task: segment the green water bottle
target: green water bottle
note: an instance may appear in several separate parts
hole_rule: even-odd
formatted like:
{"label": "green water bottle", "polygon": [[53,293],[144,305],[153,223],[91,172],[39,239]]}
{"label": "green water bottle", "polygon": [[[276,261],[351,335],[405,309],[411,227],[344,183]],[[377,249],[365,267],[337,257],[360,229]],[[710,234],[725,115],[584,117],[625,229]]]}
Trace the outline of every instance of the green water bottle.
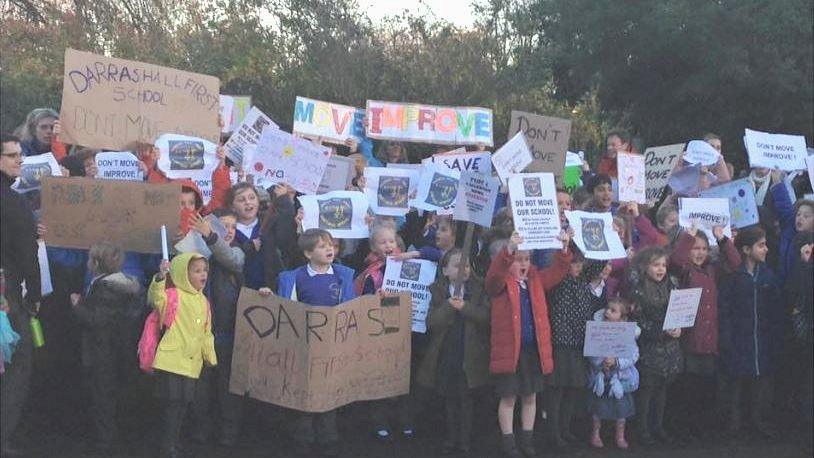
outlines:
{"label": "green water bottle", "polygon": [[33,316],[30,321],[30,328],[31,328],[33,344],[34,348],[42,348],[45,344],[45,340],[42,328],[39,319],[35,316]]}

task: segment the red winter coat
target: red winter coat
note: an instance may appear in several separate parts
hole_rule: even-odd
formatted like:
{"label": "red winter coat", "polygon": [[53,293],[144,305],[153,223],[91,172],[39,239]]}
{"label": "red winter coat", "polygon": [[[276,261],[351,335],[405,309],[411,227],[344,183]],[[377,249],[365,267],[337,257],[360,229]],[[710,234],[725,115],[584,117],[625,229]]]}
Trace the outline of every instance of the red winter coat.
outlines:
{"label": "red winter coat", "polygon": [[[492,261],[485,279],[485,289],[491,300],[491,339],[490,372],[494,374],[514,373],[517,367],[521,344],[520,291],[519,283],[508,274],[515,257],[504,248]],[[529,289],[533,312],[537,345],[543,374],[551,374],[554,366],[552,352],[551,333],[545,292],[555,287],[568,274],[571,258],[571,253],[557,252],[551,265],[545,269],[539,270],[532,264],[529,269],[527,282]]]}
{"label": "red winter coat", "polygon": [[719,351],[718,335],[719,331],[717,277],[722,274],[721,269],[725,265],[730,273],[737,270],[741,263],[741,259],[732,241],[728,238],[718,245],[720,252],[718,261],[714,263],[707,262],[699,268],[688,259],[696,238],[682,231],[670,259],[671,268],[679,277],[680,288],[702,288],[702,292],[696,319],[693,327],[682,330],[682,340],[686,351],[695,354],[710,354],[717,355]]}

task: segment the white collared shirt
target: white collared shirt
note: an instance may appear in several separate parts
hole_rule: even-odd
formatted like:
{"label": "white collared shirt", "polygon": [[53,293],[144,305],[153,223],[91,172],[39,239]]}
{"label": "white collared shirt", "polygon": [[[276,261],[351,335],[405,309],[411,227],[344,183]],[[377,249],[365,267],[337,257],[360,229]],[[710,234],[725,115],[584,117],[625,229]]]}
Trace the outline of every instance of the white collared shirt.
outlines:
{"label": "white collared shirt", "polygon": [[239,222],[236,225],[236,230],[240,231],[245,237],[250,239],[253,231],[259,220],[256,218],[253,222],[247,225]]}

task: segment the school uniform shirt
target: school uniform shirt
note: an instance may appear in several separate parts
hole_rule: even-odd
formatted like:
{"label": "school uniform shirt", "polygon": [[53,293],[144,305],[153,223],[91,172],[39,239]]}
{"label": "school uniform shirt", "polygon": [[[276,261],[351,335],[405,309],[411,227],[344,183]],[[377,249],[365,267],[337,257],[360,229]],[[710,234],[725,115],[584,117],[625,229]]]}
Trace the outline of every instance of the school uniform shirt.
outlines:
{"label": "school uniform shirt", "polygon": [[309,264],[287,271],[280,273],[277,294],[282,297],[286,297],[306,304],[313,305],[333,306],[353,299],[357,297],[354,291],[353,283],[354,271],[346,266],[334,263],[329,268],[326,273],[321,274],[312,269]]}

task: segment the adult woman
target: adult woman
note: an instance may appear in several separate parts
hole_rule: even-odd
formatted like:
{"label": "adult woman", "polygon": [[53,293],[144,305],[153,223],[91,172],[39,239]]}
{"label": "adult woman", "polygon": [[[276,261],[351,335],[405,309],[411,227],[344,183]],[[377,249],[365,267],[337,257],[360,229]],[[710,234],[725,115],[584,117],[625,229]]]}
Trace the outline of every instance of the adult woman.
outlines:
{"label": "adult woman", "polygon": [[48,108],[38,108],[31,111],[28,115],[24,124],[17,129],[17,133],[20,138],[20,145],[22,149],[22,153],[24,157],[43,154],[48,152],[52,152],[52,142],[58,133],[59,126],[58,121],[59,115],[55,110]]}

